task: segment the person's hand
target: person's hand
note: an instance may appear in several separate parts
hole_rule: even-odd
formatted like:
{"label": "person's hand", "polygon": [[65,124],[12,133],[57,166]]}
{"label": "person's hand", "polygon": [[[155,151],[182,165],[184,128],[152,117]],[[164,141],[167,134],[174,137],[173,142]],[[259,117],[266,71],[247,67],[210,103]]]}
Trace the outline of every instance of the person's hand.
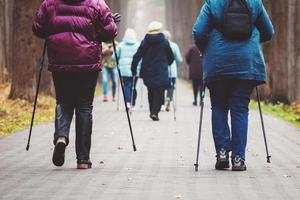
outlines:
{"label": "person's hand", "polygon": [[118,13],[113,13],[112,16],[114,20],[115,23],[117,23],[121,21],[121,15]]}

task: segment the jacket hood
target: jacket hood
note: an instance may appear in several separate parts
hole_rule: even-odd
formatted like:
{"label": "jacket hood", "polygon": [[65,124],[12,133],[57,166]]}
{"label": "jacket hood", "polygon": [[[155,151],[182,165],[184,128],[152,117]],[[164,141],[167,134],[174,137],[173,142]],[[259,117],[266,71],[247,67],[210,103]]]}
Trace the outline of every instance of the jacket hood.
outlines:
{"label": "jacket hood", "polygon": [[84,1],[86,0],[61,0],[64,2],[72,4],[79,3]]}
{"label": "jacket hood", "polygon": [[123,40],[125,44],[132,45],[134,45],[137,41],[138,40],[129,39],[125,39]]}
{"label": "jacket hood", "polygon": [[151,44],[157,44],[163,42],[165,39],[165,35],[164,37],[163,33],[159,33],[157,34],[147,34],[145,37],[145,41]]}

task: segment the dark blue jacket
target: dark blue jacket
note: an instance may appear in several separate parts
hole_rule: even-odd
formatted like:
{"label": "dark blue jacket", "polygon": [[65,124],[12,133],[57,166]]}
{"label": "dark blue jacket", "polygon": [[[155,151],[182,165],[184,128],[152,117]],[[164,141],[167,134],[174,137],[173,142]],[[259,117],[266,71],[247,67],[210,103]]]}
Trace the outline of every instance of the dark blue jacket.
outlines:
{"label": "dark blue jacket", "polygon": [[258,84],[266,82],[266,75],[265,62],[260,42],[264,42],[270,40],[274,34],[274,29],[269,17],[263,5],[262,0],[247,0],[248,3],[252,12],[252,17],[254,24],[252,35],[247,41],[228,41],[223,36],[214,26],[213,19],[217,20],[220,24],[225,1],[215,0],[206,0],[206,1],[193,28],[193,35],[196,42],[204,54],[204,81],[206,84],[213,81],[231,78],[256,81]]}
{"label": "dark blue jacket", "polygon": [[172,50],[168,41],[161,32],[157,34],[146,34],[146,35],[139,48],[133,58],[132,64],[132,68],[133,74],[135,74],[136,68],[140,60],[142,59],[142,63],[141,67],[140,76],[144,81],[144,84],[148,87],[152,88],[157,87],[165,87],[163,86],[169,87],[170,81],[168,74],[168,66],[172,64],[174,60],[174,56]]}

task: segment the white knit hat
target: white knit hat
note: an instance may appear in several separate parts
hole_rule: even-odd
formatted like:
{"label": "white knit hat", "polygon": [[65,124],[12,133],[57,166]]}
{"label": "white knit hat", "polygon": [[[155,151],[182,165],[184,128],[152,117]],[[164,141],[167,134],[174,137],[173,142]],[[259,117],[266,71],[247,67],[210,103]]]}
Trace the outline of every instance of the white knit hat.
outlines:
{"label": "white knit hat", "polygon": [[150,23],[148,27],[148,30],[149,32],[154,31],[160,31],[163,27],[162,23],[161,23],[157,21],[154,21]]}
{"label": "white knit hat", "polygon": [[127,40],[136,41],[137,39],[137,35],[134,29],[130,28],[128,28],[125,33],[123,40]]}
{"label": "white knit hat", "polygon": [[166,39],[171,40],[172,36],[170,32],[166,30],[164,31],[163,32],[163,33],[166,38]]}

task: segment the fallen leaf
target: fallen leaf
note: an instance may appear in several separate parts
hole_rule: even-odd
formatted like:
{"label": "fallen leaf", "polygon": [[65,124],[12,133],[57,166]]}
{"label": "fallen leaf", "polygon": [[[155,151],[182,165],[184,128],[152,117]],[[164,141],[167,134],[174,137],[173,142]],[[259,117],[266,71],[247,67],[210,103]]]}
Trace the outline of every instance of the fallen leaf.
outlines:
{"label": "fallen leaf", "polygon": [[178,199],[183,199],[183,196],[181,195],[176,195],[175,198]]}
{"label": "fallen leaf", "polygon": [[291,178],[293,176],[289,175],[284,175],[281,177],[287,178]]}
{"label": "fallen leaf", "polygon": [[100,164],[104,164],[104,161],[100,161]]}
{"label": "fallen leaf", "polygon": [[123,150],[123,147],[119,146],[118,149],[119,150]]}
{"label": "fallen leaf", "polygon": [[250,179],[255,179],[257,177],[253,176],[249,176]]}

